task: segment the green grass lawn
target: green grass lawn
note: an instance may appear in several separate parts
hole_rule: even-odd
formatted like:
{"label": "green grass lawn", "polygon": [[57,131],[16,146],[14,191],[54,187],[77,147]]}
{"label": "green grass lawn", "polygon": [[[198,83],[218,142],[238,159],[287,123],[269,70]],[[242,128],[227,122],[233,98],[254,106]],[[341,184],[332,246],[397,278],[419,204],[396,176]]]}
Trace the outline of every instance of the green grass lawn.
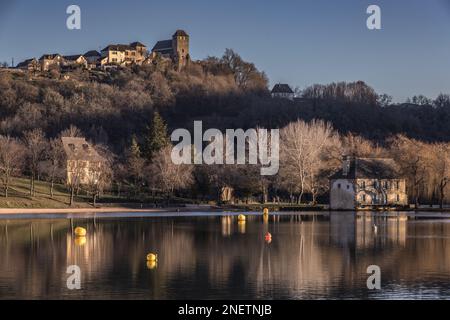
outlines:
{"label": "green grass lawn", "polygon": [[[29,192],[30,180],[25,178],[12,178],[7,199],[4,195],[4,190],[2,185],[0,185],[0,208],[28,208],[32,209],[47,208],[52,209],[65,208],[69,208],[70,198],[70,193],[67,187],[61,184],[55,184],[54,189],[54,194],[53,199],[50,195],[50,183],[41,181],[35,181],[35,196],[31,197]],[[103,194],[97,201],[97,206],[126,206],[140,208],[142,203],[145,207],[156,203],[160,205],[166,203],[166,198],[160,196],[152,197],[145,194],[141,194],[133,198],[124,197],[120,197],[110,194]],[[92,197],[87,195],[86,191],[81,190],[78,196],[75,196],[74,203],[72,208],[87,208],[92,207]],[[193,200],[174,197],[171,201],[171,205],[177,205],[189,203],[193,203]]]}
{"label": "green grass lawn", "polygon": [[[30,180],[21,178],[13,178],[8,193],[8,199],[4,195],[4,190],[2,185],[0,188],[0,208],[69,208],[70,194],[67,188],[63,185],[55,184],[54,191],[54,197],[51,199],[50,192],[50,184],[46,182],[38,181],[35,182],[35,187],[36,193],[34,197],[31,197],[29,191]],[[74,207],[86,207],[90,206],[89,202],[92,198],[85,196],[76,196]]]}

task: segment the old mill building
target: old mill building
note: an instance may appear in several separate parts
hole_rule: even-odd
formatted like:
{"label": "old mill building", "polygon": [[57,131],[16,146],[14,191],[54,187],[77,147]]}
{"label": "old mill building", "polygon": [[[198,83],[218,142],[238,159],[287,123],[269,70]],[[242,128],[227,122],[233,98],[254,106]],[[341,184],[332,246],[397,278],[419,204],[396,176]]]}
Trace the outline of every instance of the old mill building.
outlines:
{"label": "old mill building", "polygon": [[66,183],[69,185],[90,185],[98,183],[98,173],[100,168],[103,164],[104,160],[90,144],[84,138],[72,137],[63,137],[61,138],[66,160]]}
{"label": "old mill building", "polygon": [[330,209],[339,210],[354,210],[367,208],[388,207],[399,207],[408,205],[406,189],[406,180],[398,175],[397,165],[393,159],[385,158],[361,158],[346,156],[343,160],[342,169],[330,178]]}

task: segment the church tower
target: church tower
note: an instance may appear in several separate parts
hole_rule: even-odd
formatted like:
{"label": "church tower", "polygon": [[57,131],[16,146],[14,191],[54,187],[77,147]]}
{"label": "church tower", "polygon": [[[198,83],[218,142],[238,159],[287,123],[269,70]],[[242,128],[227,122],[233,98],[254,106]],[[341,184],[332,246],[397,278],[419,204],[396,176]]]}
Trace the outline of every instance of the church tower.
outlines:
{"label": "church tower", "polygon": [[186,66],[190,58],[189,51],[189,35],[183,30],[177,30],[173,36],[172,39],[173,58],[179,69],[180,69]]}

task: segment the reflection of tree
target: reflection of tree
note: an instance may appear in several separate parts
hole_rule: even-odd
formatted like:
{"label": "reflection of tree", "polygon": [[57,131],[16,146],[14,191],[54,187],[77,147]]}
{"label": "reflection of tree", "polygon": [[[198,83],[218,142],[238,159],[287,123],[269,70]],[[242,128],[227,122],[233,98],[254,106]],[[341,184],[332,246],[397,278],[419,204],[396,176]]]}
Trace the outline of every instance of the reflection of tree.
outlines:
{"label": "reflection of tree", "polygon": [[[78,246],[71,234],[71,224],[65,220],[51,220],[8,222],[8,238],[5,231],[6,222],[0,222],[0,297],[81,298],[149,298],[153,299],[237,298],[293,298],[346,297],[357,292],[365,296],[366,267],[372,264],[380,265],[385,281],[396,279],[410,285],[436,272],[442,275],[450,275],[450,259],[448,253],[450,249],[450,225],[443,223],[424,223],[408,221],[405,216],[380,217],[371,213],[358,216],[332,213],[326,216],[297,215],[291,216],[270,216],[269,222],[265,223],[262,216],[248,216],[244,234],[240,233],[237,217],[162,218],[113,220],[75,219],[74,225],[85,227],[88,232],[85,245]],[[71,293],[65,288],[66,268],[72,264],[78,264],[82,270],[82,285],[86,290]],[[146,265],[146,255],[149,251],[158,253],[158,267],[150,271]],[[263,240],[266,232],[272,233],[273,241],[269,245]],[[374,233],[372,225],[378,225],[378,232]]]}

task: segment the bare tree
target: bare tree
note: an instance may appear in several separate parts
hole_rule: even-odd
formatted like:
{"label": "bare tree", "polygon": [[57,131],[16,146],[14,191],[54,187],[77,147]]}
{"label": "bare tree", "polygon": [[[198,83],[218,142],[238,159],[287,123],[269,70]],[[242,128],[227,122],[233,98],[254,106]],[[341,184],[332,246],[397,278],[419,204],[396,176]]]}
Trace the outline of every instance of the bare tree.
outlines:
{"label": "bare tree", "polygon": [[290,124],[281,131],[281,164],[280,175],[293,190],[299,192],[298,203],[301,203],[302,197],[306,191],[310,192],[313,198],[313,203],[316,202],[317,195],[325,189],[327,184],[324,172],[337,166],[342,152],[338,135],[334,132],[331,124],[320,121],[314,120],[309,123],[298,121]]}
{"label": "bare tree", "polygon": [[401,173],[406,177],[410,191],[409,194],[413,197],[416,209],[419,205],[419,201],[421,192],[424,187],[427,175],[428,163],[426,153],[425,144],[421,142],[406,137],[401,135],[399,135],[391,139],[391,152],[397,162],[401,168]]}
{"label": "bare tree", "polygon": [[24,137],[24,144],[26,148],[26,152],[27,166],[30,173],[30,196],[35,196],[35,180],[39,170],[39,163],[44,159],[45,155],[46,146],[47,146],[45,137],[43,131],[40,129],[33,129],[35,130],[25,132]]}
{"label": "bare tree", "polygon": [[64,130],[60,133],[60,137],[83,137],[83,134],[79,128],[73,125],[70,125],[70,127]]}
{"label": "bare tree", "polygon": [[441,144],[434,144],[431,146],[431,150],[428,154],[431,158],[431,172],[433,177],[432,179],[434,183],[437,192],[439,204],[441,209],[443,208],[444,201],[447,187],[450,181],[450,148],[449,144],[439,143]]}
{"label": "bare tree", "polygon": [[46,150],[45,160],[42,165],[42,170],[47,176],[50,183],[50,195],[52,199],[54,196],[54,186],[56,178],[62,178],[63,174],[64,156],[64,152],[61,139],[51,139],[48,144],[48,148]]}
{"label": "bare tree", "polygon": [[387,154],[386,150],[371,141],[367,140],[360,136],[350,133],[342,137],[342,142],[345,154],[350,155],[357,157],[382,157]]}
{"label": "bare tree", "polygon": [[192,176],[193,168],[189,165],[177,165],[172,162],[171,156],[172,148],[171,146],[167,146],[158,152],[152,162],[151,170],[150,174],[154,176],[157,185],[167,195],[168,205],[169,203],[174,191],[178,189],[182,189],[188,187],[193,181],[193,174]]}
{"label": "bare tree", "polygon": [[24,151],[23,145],[16,139],[12,138],[8,136],[0,136],[0,170],[1,178],[4,189],[4,195],[7,199],[10,183],[11,177],[20,171],[23,165]]}

